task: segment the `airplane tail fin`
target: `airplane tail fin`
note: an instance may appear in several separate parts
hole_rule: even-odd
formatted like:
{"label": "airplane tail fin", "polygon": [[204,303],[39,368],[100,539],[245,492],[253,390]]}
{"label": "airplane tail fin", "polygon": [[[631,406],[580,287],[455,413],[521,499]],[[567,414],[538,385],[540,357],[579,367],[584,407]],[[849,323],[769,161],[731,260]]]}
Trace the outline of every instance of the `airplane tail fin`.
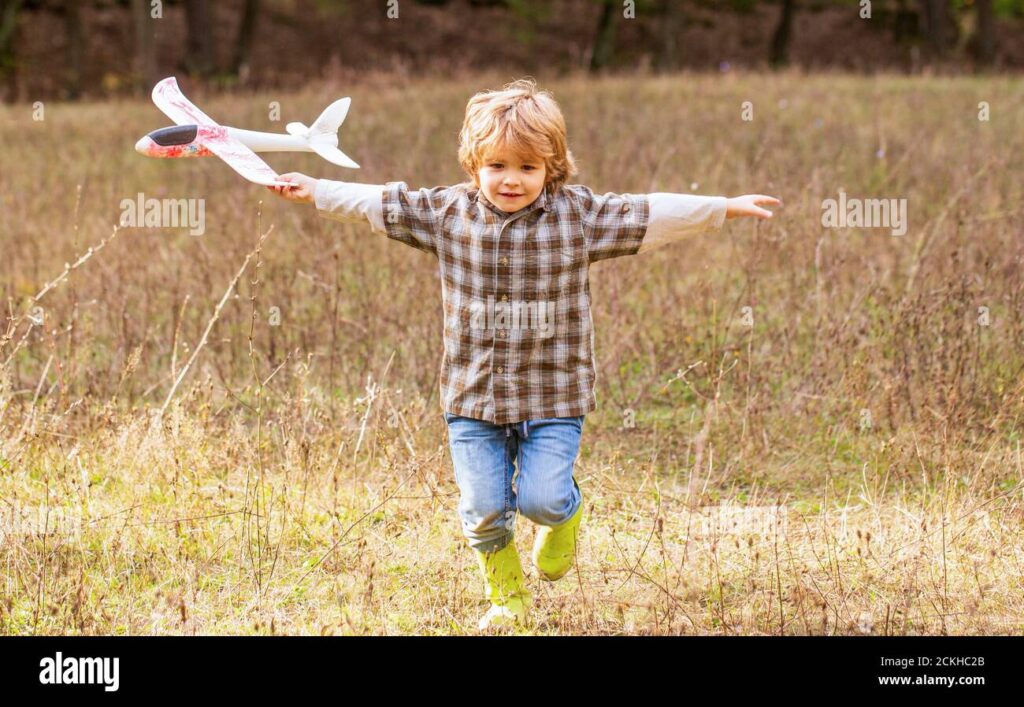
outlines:
{"label": "airplane tail fin", "polygon": [[347,115],[351,100],[347,97],[336,101],[326,108],[309,129],[301,123],[289,123],[286,127],[287,132],[293,135],[301,135],[307,138],[310,149],[326,160],[339,166],[350,168],[359,168],[358,164],[338,149],[338,141],[337,132]]}

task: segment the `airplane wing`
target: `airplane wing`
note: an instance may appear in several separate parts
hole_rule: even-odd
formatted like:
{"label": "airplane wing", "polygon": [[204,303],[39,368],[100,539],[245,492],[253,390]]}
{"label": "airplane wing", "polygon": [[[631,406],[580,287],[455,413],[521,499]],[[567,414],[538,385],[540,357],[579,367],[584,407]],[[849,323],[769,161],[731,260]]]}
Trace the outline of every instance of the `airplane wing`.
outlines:
{"label": "airplane wing", "polygon": [[[291,183],[279,180],[279,175],[251,150],[239,141],[230,137],[226,131],[219,131],[215,137],[203,139],[203,145],[246,179],[257,184],[269,186],[285,186]],[[179,89],[175,77],[168,77],[157,83],[152,91],[152,99],[156,106],[177,124],[202,125],[216,127],[220,126],[188,100]]]}
{"label": "airplane wing", "polygon": [[157,83],[152,92],[152,99],[156,106],[177,124],[200,125],[217,125],[217,123],[199,109],[186,98],[180,90],[175,77],[168,77]]}
{"label": "airplane wing", "polygon": [[203,144],[214,154],[220,158],[242,176],[248,180],[257,184],[269,186],[288,186],[292,184],[279,179],[279,175],[250,149],[239,141],[230,137],[226,132],[222,135],[203,140]]}

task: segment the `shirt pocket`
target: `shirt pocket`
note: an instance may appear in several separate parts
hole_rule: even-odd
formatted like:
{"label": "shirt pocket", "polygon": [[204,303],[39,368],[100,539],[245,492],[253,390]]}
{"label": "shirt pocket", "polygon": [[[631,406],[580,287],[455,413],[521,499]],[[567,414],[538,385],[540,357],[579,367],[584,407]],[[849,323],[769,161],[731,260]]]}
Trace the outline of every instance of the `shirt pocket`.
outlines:
{"label": "shirt pocket", "polygon": [[533,293],[539,297],[557,295],[578,285],[582,278],[585,278],[588,261],[585,241],[582,233],[567,233],[563,232],[530,238],[523,245],[523,290],[527,293]]}
{"label": "shirt pocket", "polygon": [[525,245],[521,291],[523,300],[537,312],[537,325],[525,333],[523,338],[532,340],[533,356],[544,358],[544,349],[555,347],[564,350],[565,345],[579,328],[578,306],[581,296],[585,296],[588,262],[584,239],[581,231],[577,238],[565,235],[561,238],[548,240],[539,239]]}

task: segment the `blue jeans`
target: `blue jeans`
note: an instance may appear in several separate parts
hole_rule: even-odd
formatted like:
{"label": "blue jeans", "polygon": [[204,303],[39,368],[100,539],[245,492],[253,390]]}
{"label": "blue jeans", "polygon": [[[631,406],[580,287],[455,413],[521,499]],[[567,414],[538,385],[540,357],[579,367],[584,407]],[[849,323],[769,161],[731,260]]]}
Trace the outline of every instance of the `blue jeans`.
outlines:
{"label": "blue jeans", "polygon": [[473,548],[485,552],[501,549],[513,539],[516,511],[539,525],[554,526],[570,520],[582,502],[580,490],[573,475],[574,462],[578,454],[584,416],[537,419],[501,425],[445,412],[444,418],[448,426],[450,447],[460,498],[458,507],[463,533]]}

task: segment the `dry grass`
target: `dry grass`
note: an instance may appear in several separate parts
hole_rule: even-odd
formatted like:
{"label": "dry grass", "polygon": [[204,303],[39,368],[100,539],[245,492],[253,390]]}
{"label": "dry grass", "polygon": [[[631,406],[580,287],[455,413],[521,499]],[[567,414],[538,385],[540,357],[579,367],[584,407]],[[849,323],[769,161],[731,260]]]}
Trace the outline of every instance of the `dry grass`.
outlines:
{"label": "dry grass", "polygon": [[[593,267],[600,409],[588,416],[577,474],[588,505],[578,569],[554,585],[530,579],[540,633],[1024,634],[1021,421],[1024,405],[1024,206],[1020,179],[1024,88],[1011,79],[857,78],[782,74],[543,80],[564,106],[583,182],[600,191],[762,192],[781,196],[786,205],[771,224],[728,224],[722,234]],[[10,306],[0,327],[0,502],[4,523],[0,632],[9,634],[470,633],[483,608],[477,569],[458,527],[456,489],[435,389],[441,352],[438,282],[431,258],[353,226],[337,224],[244,183],[218,161],[147,161],[130,149],[139,136],[165,123],[152,104],[46,105],[45,121],[33,122],[31,105],[0,109],[0,284]],[[355,98],[341,146],[365,168],[352,174],[302,154],[267,158],[279,170],[374,183],[399,179],[419,187],[461,180],[453,153],[464,102],[474,91],[511,78],[488,76],[435,84],[376,75],[363,83],[283,95],[191,97],[223,124],[273,131],[264,107],[280,100],[283,120],[309,120],[337,94]],[[821,202],[842,187],[852,196],[907,198],[911,230],[900,238],[881,230],[826,230],[820,226]],[[206,198],[206,234],[165,229],[114,229],[121,200],[146,197]],[[710,508],[747,508],[741,524],[708,527]],[[518,543],[525,560],[534,530],[520,518]],[[978,101],[990,102],[992,121],[977,121]],[[754,122],[739,119],[746,100],[754,103]],[[281,326],[268,325],[270,307],[281,308]],[[744,306],[752,307],[753,328],[741,323]],[[767,523],[780,505],[783,523]]]}

